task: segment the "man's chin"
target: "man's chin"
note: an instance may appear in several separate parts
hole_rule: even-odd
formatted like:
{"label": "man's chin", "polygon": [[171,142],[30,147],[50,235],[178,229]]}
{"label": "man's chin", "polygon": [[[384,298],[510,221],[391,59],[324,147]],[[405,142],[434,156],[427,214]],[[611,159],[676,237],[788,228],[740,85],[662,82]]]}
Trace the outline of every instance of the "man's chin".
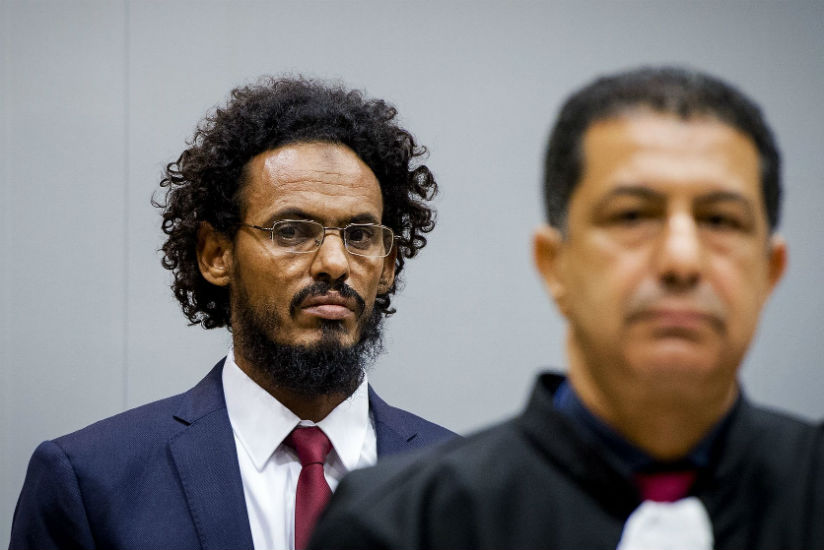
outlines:
{"label": "man's chin", "polygon": [[344,330],[336,328],[322,328],[308,331],[289,341],[284,341],[280,339],[275,339],[276,343],[281,346],[286,346],[299,348],[309,351],[352,349],[359,343],[359,335],[353,335]]}
{"label": "man's chin", "polygon": [[367,368],[382,350],[381,332],[382,316],[374,311],[363,323],[354,324],[343,321],[326,321],[308,326],[298,323],[280,323],[275,319],[255,315],[253,309],[238,309],[237,323],[233,323],[236,350],[259,372],[270,380],[270,384],[309,396],[340,394],[350,395],[362,381]]}
{"label": "man's chin", "polygon": [[676,385],[680,382],[689,383],[705,383],[717,381],[718,377],[726,378],[734,374],[735,369],[730,369],[719,355],[718,350],[696,345],[692,342],[679,340],[662,343],[650,349],[630,355],[629,360],[639,378],[666,385]]}

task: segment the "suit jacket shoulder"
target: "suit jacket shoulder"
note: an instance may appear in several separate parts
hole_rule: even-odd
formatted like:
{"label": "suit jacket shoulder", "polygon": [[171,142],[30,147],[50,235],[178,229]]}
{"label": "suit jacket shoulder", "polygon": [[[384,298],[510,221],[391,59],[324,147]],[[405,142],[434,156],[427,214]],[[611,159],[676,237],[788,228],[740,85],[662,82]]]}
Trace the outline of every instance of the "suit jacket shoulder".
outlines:
{"label": "suit jacket shoulder", "polygon": [[10,548],[106,547],[111,548],[251,548],[252,544],[232,432],[223,397],[221,378],[222,360],[197,386],[185,393],[136,408],[98,422],[78,431],[40,445],[31,459],[12,525]]}
{"label": "suit jacket shoulder", "polygon": [[389,405],[378,396],[370,385],[369,390],[369,405],[375,424],[377,439],[377,451],[379,457],[390,455],[423,447],[448,440],[458,436],[454,432],[401,409]]}

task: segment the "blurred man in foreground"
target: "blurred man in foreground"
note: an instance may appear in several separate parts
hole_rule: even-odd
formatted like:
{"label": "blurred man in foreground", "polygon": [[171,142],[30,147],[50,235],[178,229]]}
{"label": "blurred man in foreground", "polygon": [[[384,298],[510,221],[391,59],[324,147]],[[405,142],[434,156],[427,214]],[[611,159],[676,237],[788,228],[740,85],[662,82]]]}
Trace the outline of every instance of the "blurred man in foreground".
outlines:
{"label": "blurred man in foreground", "polygon": [[564,105],[550,138],[545,165],[545,197],[549,223],[534,234],[534,262],[567,324],[568,375],[542,374],[524,413],[513,420],[429,453],[353,474],[343,482],[312,539],[316,548],[807,548],[824,548],[824,439],[821,428],[752,405],[739,388],[738,371],[755,332],[760,312],[787,265],[785,244],[776,233],[781,193],[779,155],[771,132],[756,105],[733,87],[707,75],[673,68],[649,68],[602,78],[575,93]]}
{"label": "blurred man in foreground", "polygon": [[207,328],[230,327],[233,346],[198,385],[186,393],[132,410],[39,446],[32,458],[13,521],[11,548],[303,548],[317,515],[345,472],[375,463],[377,458],[448,439],[452,432],[384,403],[367,383],[365,370],[381,349],[381,328],[404,263],[426,244],[425,236],[435,225],[429,202],[438,188],[432,173],[417,160],[425,150],[397,123],[395,107],[339,86],[304,80],[271,78],[233,91],[229,102],[202,122],[180,159],[168,165],[161,186],[168,189],[163,207],[164,265],[174,273],[173,291],[189,321]]}

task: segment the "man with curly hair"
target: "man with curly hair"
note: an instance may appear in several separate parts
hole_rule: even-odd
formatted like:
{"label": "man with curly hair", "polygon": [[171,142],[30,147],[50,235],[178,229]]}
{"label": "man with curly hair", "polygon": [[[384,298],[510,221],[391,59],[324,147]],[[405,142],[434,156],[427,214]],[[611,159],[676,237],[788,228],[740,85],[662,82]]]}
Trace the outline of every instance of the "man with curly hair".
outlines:
{"label": "man with curly hair", "polygon": [[395,107],[339,86],[297,78],[271,78],[232,91],[230,100],[200,124],[186,150],[164,172],[165,198],[154,202],[163,212],[163,265],[174,274],[172,289],[190,323],[208,328],[229,327],[233,344],[226,357],[191,391],[126,412],[40,446],[32,459],[13,522],[11,548],[303,548],[317,515],[344,473],[374,463],[378,458],[454,437],[450,431],[383,402],[367,383],[365,369],[381,350],[381,328],[406,259],[415,257],[435,223],[429,202],[438,189],[431,171],[417,160],[426,152],[396,121]]}

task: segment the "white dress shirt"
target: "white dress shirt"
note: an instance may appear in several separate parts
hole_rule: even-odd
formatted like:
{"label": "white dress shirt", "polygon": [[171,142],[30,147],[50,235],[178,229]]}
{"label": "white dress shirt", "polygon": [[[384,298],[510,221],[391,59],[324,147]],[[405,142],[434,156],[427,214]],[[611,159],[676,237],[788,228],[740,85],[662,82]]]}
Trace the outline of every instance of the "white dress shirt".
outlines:
{"label": "white dress shirt", "polygon": [[294,451],[282,442],[297,425],[308,426],[317,425],[329,438],[333,447],[326,459],[323,472],[333,492],[343,475],[354,469],[373,465],[377,459],[376,433],[369,409],[367,383],[366,379],[350,397],[339,405],[325,418],[316,424],[298,417],[245,374],[235,362],[233,350],[230,350],[225,361],[222,377],[228,414],[233,430],[246,504],[255,550],[294,549],[294,514],[296,487],[301,465]]}

